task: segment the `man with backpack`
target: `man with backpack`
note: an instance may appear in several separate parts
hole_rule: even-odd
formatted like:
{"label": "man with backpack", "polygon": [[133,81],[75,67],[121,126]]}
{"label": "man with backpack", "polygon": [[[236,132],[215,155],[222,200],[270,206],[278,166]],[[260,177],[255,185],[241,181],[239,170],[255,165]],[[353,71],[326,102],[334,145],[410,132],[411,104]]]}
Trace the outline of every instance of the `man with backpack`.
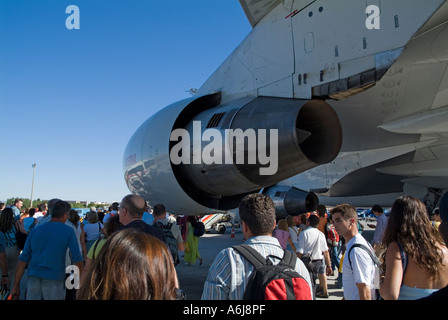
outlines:
{"label": "man with backpack", "polygon": [[180,260],[178,251],[184,251],[184,244],[182,236],[179,228],[177,224],[170,222],[166,215],[166,210],[164,204],[158,204],[154,206],[153,211],[154,221],[153,226],[163,233],[165,237],[165,241],[172,255],[173,259],[174,265],[178,264]]}
{"label": "man with backpack", "polygon": [[203,289],[202,300],[235,300],[250,299],[254,300],[281,299],[313,299],[310,275],[304,264],[297,258],[296,254],[288,250],[284,251],[276,238],[271,236],[275,226],[275,211],[274,204],[271,198],[262,194],[250,194],[243,198],[239,205],[239,213],[242,224],[242,231],[245,240],[244,244],[222,250],[216,257],[209,270]]}

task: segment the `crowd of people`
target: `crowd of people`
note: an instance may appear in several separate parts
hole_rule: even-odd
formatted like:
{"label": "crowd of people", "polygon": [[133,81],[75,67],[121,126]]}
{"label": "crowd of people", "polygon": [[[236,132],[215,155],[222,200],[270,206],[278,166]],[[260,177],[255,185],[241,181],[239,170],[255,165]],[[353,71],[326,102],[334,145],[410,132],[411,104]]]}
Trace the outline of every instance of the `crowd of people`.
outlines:
{"label": "crowd of people", "polygon": [[[209,269],[203,288],[202,300],[239,300],[251,296],[249,291],[260,291],[261,282],[253,280],[263,271],[259,264],[270,270],[276,266],[289,266],[288,273],[280,268],[275,270],[286,278],[271,280],[301,286],[285,292],[285,296],[301,299],[329,298],[327,276],[338,274],[338,284],[343,290],[345,300],[406,299],[447,299],[448,284],[448,192],[442,197],[439,208],[429,214],[421,201],[409,195],[397,198],[388,214],[378,205],[371,207],[378,220],[371,244],[362,236],[356,208],[349,204],[342,204],[328,210],[324,205],[319,205],[316,211],[276,221],[275,205],[269,196],[257,193],[248,195],[241,200],[238,208],[244,240],[244,246],[226,248],[218,253]],[[177,219],[167,213],[164,204],[155,205],[152,211],[141,196],[130,193],[104,213],[88,212],[83,221],[67,202],[57,199],[22,212],[23,202],[18,198],[12,206],[0,208],[0,257],[1,287],[9,290],[10,299],[45,300],[83,299],[96,300],[173,300],[186,299],[177,279],[176,265],[180,262],[180,252],[186,264],[203,264],[198,248],[199,239],[196,233],[198,217],[186,216]],[[66,283],[76,283],[73,274],[67,271],[67,266],[75,266],[79,277],[79,285],[69,286]],[[265,297],[274,295],[268,281],[264,282]],[[247,252],[258,258],[250,258]],[[306,293],[297,295],[298,290]]]}

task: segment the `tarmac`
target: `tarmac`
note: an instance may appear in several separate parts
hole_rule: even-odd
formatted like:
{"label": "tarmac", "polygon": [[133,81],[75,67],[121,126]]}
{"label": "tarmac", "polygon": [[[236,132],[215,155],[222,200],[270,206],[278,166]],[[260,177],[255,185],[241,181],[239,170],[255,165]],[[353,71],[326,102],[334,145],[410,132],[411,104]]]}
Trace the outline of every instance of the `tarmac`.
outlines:
{"label": "tarmac", "polygon": [[[183,253],[180,251],[181,261],[176,267],[180,288],[185,292],[187,300],[200,300],[203,289],[203,285],[207,277],[208,271],[216,256],[222,249],[243,243],[243,237],[241,229],[235,229],[235,235],[231,238],[231,230],[228,228],[224,234],[218,234],[214,232],[207,233],[200,237],[198,249],[203,261],[201,266],[198,261],[195,265],[186,265],[183,260]],[[336,270],[335,275],[327,277],[327,282],[329,298],[316,298],[316,300],[341,300],[343,297],[343,289],[336,288],[336,283],[338,275]],[[369,228],[364,220],[362,223],[364,227],[363,235],[369,243],[373,236],[374,229]]]}

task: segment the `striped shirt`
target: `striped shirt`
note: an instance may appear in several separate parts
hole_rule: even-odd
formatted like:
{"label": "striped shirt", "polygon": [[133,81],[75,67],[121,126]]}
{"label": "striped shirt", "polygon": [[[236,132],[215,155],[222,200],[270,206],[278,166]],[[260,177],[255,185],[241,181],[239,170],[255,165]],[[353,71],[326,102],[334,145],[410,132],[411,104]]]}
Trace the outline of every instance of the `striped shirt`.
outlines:
{"label": "striped shirt", "polygon": [[[221,251],[216,257],[209,270],[205,283],[201,299],[204,300],[242,300],[246,286],[254,269],[251,263],[244,258],[232,248],[228,248]],[[276,238],[269,236],[257,236],[249,239],[244,242],[256,250],[265,257],[269,256],[273,264],[278,264],[283,256],[284,251]],[[302,261],[297,259],[295,269],[308,283],[312,289],[312,287],[309,273]]]}

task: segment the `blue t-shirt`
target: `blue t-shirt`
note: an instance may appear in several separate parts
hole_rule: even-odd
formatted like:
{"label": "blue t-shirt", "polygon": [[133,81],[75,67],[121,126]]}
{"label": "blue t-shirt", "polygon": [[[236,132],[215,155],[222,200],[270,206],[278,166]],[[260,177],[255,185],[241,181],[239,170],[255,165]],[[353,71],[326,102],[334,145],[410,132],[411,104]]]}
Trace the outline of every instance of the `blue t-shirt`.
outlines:
{"label": "blue t-shirt", "polygon": [[29,234],[19,260],[28,263],[28,275],[46,279],[61,280],[65,279],[66,259],[66,252],[69,247],[73,263],[75,263],[83,260],[79,247],[75,232],[72,228],[60,222],[51,222],[51,221],[31,230]]}

